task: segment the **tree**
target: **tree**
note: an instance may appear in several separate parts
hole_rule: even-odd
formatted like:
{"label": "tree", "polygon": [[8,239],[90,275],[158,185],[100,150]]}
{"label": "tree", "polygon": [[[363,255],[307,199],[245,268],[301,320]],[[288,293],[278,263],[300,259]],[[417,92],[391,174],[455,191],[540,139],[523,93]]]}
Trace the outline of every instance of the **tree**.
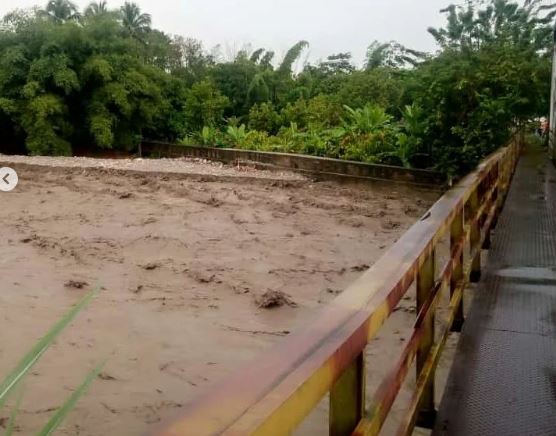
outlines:
{"label": "tree", "polygon": [[[130,149],[137,145],[145,131],[152,131],[159,114],[168,114],[167,109],[171,107],[179,114],[180,106],[173,106],[166,90],[170,88],[165,71],[153,66],[166,53],[161,47],[157,53],[144,52],[145,57],[140,59],[130,54],[135,44],[124,36],[116,17],[111,14],[100,15],[77,26],[70,21],[44,20],[42,11],[35,17],[9,15],[13,25],[5,32],[0,32],[0,123],[9,140],[24,141],[28,152],[39,154],[70,154],[74,144],[93,144],[98,147]],[[167,132],[171,127],[165,126]]]}
{"label": "tree", "polygon": [[79,19],[80,17],[77,6],[72,2],[68,0],[50,0],[47,4],[46,8],[41,11],[41,15],[49,19],[58,24],[73,20],[74,21]]}
{"label": "tree", "polygon": [[108,13],[107,2],[104,0],[96,2],[91,2],[87,7],[85,10],[84,15],[86,17],[92,17],[106,14]]}
{"label": "tree", "polygon": [[308,90],[296,86],[293,69],[295,63],[300,57],[303,52],[308,46],[308,42],[302,40],[297,43],[288,50],[279,66],[272,75],[267,75],[267,83],[271,92],[271,97],[274,103],[281,106],[289,102],[308,97]]}
{"label": "tree", "polygon": [[248,44],[224,60],[218,47],[206,52],[200,41],[173,36],[152,28],[150,16],[128,1],[120,10],[109,11],[104,1],[89,4],[81,21],[77,23],[78,9],[67,0],[51,0],[43,10],[16,10],[6,15],[0,27],[0,150],[47,154],[70,154],[77,146],[89,151],[101,148],[133,149],[144,138],[172,141],[187,138],[207,144],[230,144],[229,125],[237,147],[294,152],[436,169],[453,174],[467,171],[486,155],[505,142],[513,128],[547,112],[551,71],[552,37],[556,6],[537,0],[516,3],[506,0],[471,0],[445,8],[446,25],[429,30],[439,43],[439,52],[428,56],[395,43],[370,43],[365,67],[354,67],[349,53],[335,53],[314,64],[306,62],[300,72],[296,65],[309,44],[303,40],[292,46],[279,64],[274,62],[274,52],[261,47],[253,51]]}
{"label": "tree", "polygon": [[138,145],[143,136],[143,132],[153,126],[157,114],[162,111],[168,103],[163,97],[162,90],[164,83],[163,75],[158,69],[143,65],[133,56],[123,55],[114,58],[107,58],[101,57],[91,58],[83,68],[88,74],[85,84],[91,92],[83,96],[86,104],[85,113],[88,131],[98,145],[103,148],[109,148],[132,149]]}
{"label": "tree", "polygon": [[370,70],[383,67],[393,68],[397,68],[414,67],[427,56],[425,53],[409,49],[402,45],[394,41],[392,41],[385,43],[381,43],[375,41],[367,48],[366,69]]}
{"label": "tree", "polygon": [[229,105],[226,111],[225,117],[237,116],[241,117],[247,114],[251,105],[249,101],[249,88],[259,70],[258,66],[247,59],[239,58],[232,62],[216,64],[210,73],[212,80],[221,93],[227,97],[229,101]]}
{"label": "tree", "polygon": [[346,75],[351,73],[356,70],[351,61],[352,57],[351,53],[338,53],[327,57],[326,61],[320,63],[318,67],[321,72],[325,75]]}
{"label": "tree", "polygon": [[263,67],[263,68],[270,69],[272,65],[271,64],[273,59],[275,55],[275,51],[266,51],[259,62],[259,65]]}
{"label": "tree", "polygon": [[152,20],[150,14],[142,13],[139,7],[136,3],[126,2],[120,9],[121,21],[127,35],[140,40],[141,35],[150,30]]}
{"label": "tree", "polygon": [[37,15],[44,16],[45,11],[35,8],[29,9],[16,9],[6,14],[3,18],[0,23],[0,32],[15,32],[22,31],[26,27],[33,25],[36,21]]}
{"label": "tree", "polygon": [[494,0],[481,9],[472,4],[465,6],[451,6],[443,11],[447,16],[447,24],[444,28],[429,29],[442,48],[442,52],[436,57],[427,61],[409,76],[407,97],[427,111],[424,143],[428,144],[426,153],[429,157],[428,164],[450,173],[461,173],[469,170],[484,156],[493,151],[508,139],[512,127],[523,123],[530,118],[543,115],[549,106],[551,36],[555,5],[542,8],[537,1],[532,1],[523,6],[503,0]]}
{"label": "tree", "polygon": [[249,104],[255,104],[263,102],[266,102],[270,100],[270,91],[264,72],[256,74],[249,85],[247,92],[248,100]]}
{"label": "tree", "polygon": [[474,3],[470,2],[465,6],[451,5],[440,12],[447,14],[447,25],[443,28],[428,28],[429,32],[443,49],[476,50],[493,43],[517,45],[525,47],[530,46],[538,50],[545,50],[553,45],[553,22],[556,15],[556,4],[543,5],[543,0],[526,0],[524,6],[505,0],[493,0],[483,9],[478,9]]}
{"label": "tree", "polygon": [[330,95],[336,94],[342,86],[356,70],[355,66],[351,62],[352,57],[350,53],[338,53],[327,57],[325,61],[321,61],[316,65],[306,65],[301,73],[297,77],[295,81],[309,91],[309,96],[311,97],[323,94]]}
{"label": "tree", "polygon": [[252,53],[250,57],[250,61],[254,63],[258,63],[265,51],[265,49],[263,48],[259,48]]}
{"label": "tree", "polygon": [[214,66],[215,61],[213,56],[205,52],[201,41],[191,38],[184,38],[180,36],[173,36],[172,45],[178,54],[179,60],[179,64],[173,70],[176,74],[184,79],[189,87],[194,83],[202,80],[209,74],[209,70]]}
{"label": "tree", "polygon": [[354,107],[362,107],[369,103],[373,103],[379,106],[386,108],[388,112],[395,113],[400,106],[402,96],[405,86],[405,82],[400,74],[396,70],[389,68],[377,68],[366,71],[356,71],[348,76],[339,83],[336,95],[340,103]]}
{"label": "tree", "polygon": [[281,63],[278,69],[278,72],[283,75],[291,76],[294,64],[299,58],[303,52],[310,44],[306,41],[302,40],[297,43],[288,50]]}
{"label": "tree", "polygon": [[218,126],[223,124],[224,111],[229,105],[229,99],[220,92],[211,81],[206,80],[194,84],[191,89],[187,91],[184,112],[190,131],[195,132],[199,131],[205,126]]}
{"label": "tree", "polygon": [[267,132],[275,135],[282,123],[281,117],[280,116],[275,109],[272,103],[255,104],[250,110],[249,115],[249,128],[254,130]]}

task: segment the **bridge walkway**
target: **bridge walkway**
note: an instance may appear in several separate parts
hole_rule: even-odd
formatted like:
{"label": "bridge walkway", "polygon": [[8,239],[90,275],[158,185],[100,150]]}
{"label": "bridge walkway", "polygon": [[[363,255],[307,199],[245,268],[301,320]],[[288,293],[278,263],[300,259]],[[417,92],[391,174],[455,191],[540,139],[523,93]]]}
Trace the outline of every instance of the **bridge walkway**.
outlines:
{"label": "bridge walkway", "polygon": [[459,342],[456,356],[436,420],[435,435],[556,435],[556,170],[542,149],[530,146],[523,150],[504,208],[492,237],[492,247]]}

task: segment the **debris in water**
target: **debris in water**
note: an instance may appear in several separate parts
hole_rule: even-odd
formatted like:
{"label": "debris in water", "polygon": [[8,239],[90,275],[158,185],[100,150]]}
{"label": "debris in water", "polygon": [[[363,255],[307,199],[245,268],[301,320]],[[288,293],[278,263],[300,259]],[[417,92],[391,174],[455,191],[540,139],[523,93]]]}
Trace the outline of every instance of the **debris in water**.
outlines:
{"label": "debris in water", "polygon": [[140,267],[146,270],[153,270],[161,266],[162,265],[158,262],[150,262],[143,265],[140,265]]}
{"label": "debris in water", "polygon": [[108,381],[112,381],[117,380],[116,378],[105,372],[100,372],[97,377],[102,380]]}
{"label": "debris in water", "polygon": [[65,284],[64,286],[70,288],[81,289],[88,286],[89,284],[85,281],[68,280]]}
{"label": "debris in water", "polygon": [[297,307],[297,303],[294,302],[288,295],[281,291],[269,290],[256,299],[256,302],[259,308],[272,308],[281,307],[285,305],[292,307]]}

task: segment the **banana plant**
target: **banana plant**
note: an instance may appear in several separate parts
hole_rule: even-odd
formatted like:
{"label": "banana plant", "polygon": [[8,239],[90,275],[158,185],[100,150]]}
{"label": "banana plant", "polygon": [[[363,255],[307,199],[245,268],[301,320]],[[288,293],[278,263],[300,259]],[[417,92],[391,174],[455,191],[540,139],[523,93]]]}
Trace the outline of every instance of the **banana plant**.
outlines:
{"label": "banana plant", "polygon": [[245,139],[247,135],[246,128],[245,124],[241,124],[238,128],[238,126],[229,125],[226,132],[229,137],[235,146],[236,145],[241,144],[241,142]]}
{"label": "banana plant", "polygon": [[367,104],[362,108],[353,109],[350,106],[344,105],[347,117],[342,119],[344,129],[351,132],[363,134],[374,133],[388,127],[392,121],[392,117],[386,113],[384,109],[379,106],[371,104]]}
{"label": "banana plant", "polygon": [[210,126],[204,126],[201,131],[200,134],[200,138],[202,145],[208,146],[213,145],[215,144],[217,131],[214,127]]}

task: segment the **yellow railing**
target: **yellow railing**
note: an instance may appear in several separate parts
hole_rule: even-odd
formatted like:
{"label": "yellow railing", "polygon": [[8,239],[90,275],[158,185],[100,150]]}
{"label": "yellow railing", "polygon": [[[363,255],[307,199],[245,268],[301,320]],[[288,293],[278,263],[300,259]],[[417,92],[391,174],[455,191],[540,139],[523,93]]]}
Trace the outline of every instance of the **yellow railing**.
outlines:
{"label": "yellow railing", "polygon": [[[179,418],[160,427],[156,435],[209,435],[216,434],[245,435],[249,434],[274,435],[291,433],[298,426],[326,394],[330,391],[329,434],[334,435],[373,435],[379,432],[406,376],[416,359],[417,383],[405,417],[400,423],[397,434],[411,434],[416,424],[429,427],[433,424],[435,371],[442,349],[451,330],[459,330],[463,322],[463,293],[469,281],[478,281],[481,269],[481,248],[488,248],[491,230],[501,210],[519,154],[520,142],[516,137],[509,145],[490,156],[473,172],[442,196],[423,217],[416,223],[365,273],[319,313],[313,321],[206,394],[187,406]],[[365,367],[364,350],[414,282],[417,290],[417,317],[412,334],[400,358],[380,384],[369,405],[365,406]],[[442,325],[444,329],[435,336],[435,312],[444,289],[450,291],[449,315]],[[450,255],[437,272],[440,257],[435,255],[440,239],[450,237]]]}

